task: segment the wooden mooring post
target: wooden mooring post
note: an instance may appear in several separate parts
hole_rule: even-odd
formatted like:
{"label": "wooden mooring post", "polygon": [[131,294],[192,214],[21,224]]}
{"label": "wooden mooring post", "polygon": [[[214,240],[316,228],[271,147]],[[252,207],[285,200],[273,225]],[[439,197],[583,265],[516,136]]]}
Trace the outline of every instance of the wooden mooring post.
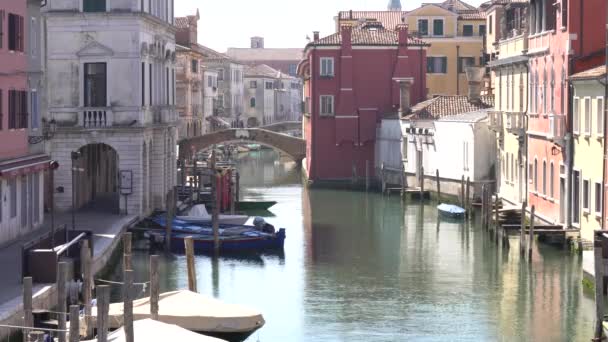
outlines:
{"label": "wooden mooring post", "polygon": [[521,255],[525,255],[526,247],[525,240],[526,220],[526,213],[527,203],[525,200],[522,204],[521,215],[520,237],[520,253]]}
{"label": "wooden mooring post", "polygon": [[602,231],[599,230],[594,232],[594,269],[595,291],[595,310],[594,335],[593,341],[601,341],[603,333],[604,307],[605,296],[604,293],[604,287],[605,267],[603,255],[603,243],[604,239]]}
{"label": "wooden mooring post", "polygon": [[159,255],[151,255],[150,258],[150,308],[151,318],[154,320],[158,320],[159,304],[160,289],[159,272]]}
{"label": "wooden mooring post", "polygon": [[79,305],[71,305],[70,308],[70,319],[69,338],[69,342],[79,342],[80,340],[80,328],[79,309]]}
{"label": "wooden mooring post", "polygon": [[124,271],[123,286],[123,322],[124,326],[125,338],[126,342],[134,342],[133,312],[133,294],[134,270],[128,269]]}
{"label": "wooden mooring post", "polygon": [[463,174],[461,177],[461,184],[460,195],[460,199],[461,207],[464,208],[465,208],[465,178]]}
{"label": "wooden mooring post", "polygon": [[192,236],[189,236],[184,239],[186,258],[187,265],[188,285],[188,289],[193,292],[197,292],[197,284],[195,263],[194,254],[194,244]]}
{"label": "wooden mooring post", "polygon": [[386,185],[385,172],[385,168],[384,163],[381,163],[381,171],[380,169],[381,177],[381,188],[382,194],[385,194],[386,190]]}
{"label": "wooden mooring post", "polygon": [[401,172],[400,176],[401,184],[401,194],[402,198],[404,198],[406,193],[406,179],[405,168],[403,164],[401,166]]}
{"label": "wooden mooring post", "polygon": [[534,234],[535,214],[535,207],[534,204],[531,208],[530,221],[530,226],[528,234],[528,258],[531,262],[532,258],[532,253],[534,242]]}
{"label": "wooden mooring post", "polygon": [[365,190],[368,191],[369,191],[370,182],[369,177],[369,160],[366,160],[365,163]]}
{"label": "wooden mooring post", "polygon": [[470,214],[471,207],[470,202],[470,177],[467,177],[466,181],[465,202],[465,208],[464,206],[466,216],[468,217],[472,216]]}
{"label": "wooden mooring post", "polygon": [[498,193],[496,193],[495,196],[493,205],[494,209],[493,211],[494,215],[493,214],[494,222],[494,230],[496,242],[497,245],[499,243],[500,235],[500,228],[499,211],[500,201]]}
{"label": "wooden mooring post", "polygon": [[109,311],[110,297],[110,287],[107,285],[100,285],[96,287],[97,299],[97,342],[107,342],[108,328]]}
{"label": "wooden mooring post", "polygon": [[424,167],[421,167],[420,170],[421,170],[420,173],[420,201],[424,201],[424,183],[425,179],[424,172]]}
{"label": "wooden mooring post", "polygon": [[57,270],[57,301],[58,323],[58,330],[62,330],[58,332],[58,338],[59,342],[66,342],[66,326],[67,304],[67,288],[66,290],[68,267],[68,262],[59,262]]}
{"label": "wooden mooring post", "polygon": [[132,233],[130,232],[127,232],[123,233],[123,270],[133,269],[132,268],[132,260],[131,262],[132,254]]}
{"label": "wooden mooring post", "polygon": [[485,215],[486,209],[487,211],[486,194],[486,184],[482,184],[481,195],[480,197],[481,201],[481,224],[482,228],[486,229]]}
{"label": "wooden mooring post", "polygon": [[436,179],[437,197],[438,201],[442,200],[441,199],[441,193],[440,178],[440,174],[439,169],[436,169]]}
{"label": "wooden mooring post", "polygon": [[219,254],[220,243],[219,238],[219,213],[220,197],[218,191],[218,185],[220,180],[220,176],[216,169],[216,163],[215,146],[213,146],[211,157],[211,181],[212,185],[211,190],[212,196],[212,227],[214,243],[214,253]]}
{"label": "wooden mooring post", "polygon": [[[24,314],[23,321],[23,327],[33,327],[33,303],[32,305],[33,297],[33,277],[23,277],[23,310]],[[27,333],[23,333],[23,338],[24,342],[28,342],[27,339]]]}
{"label": "wooden mooring post", "polygon": [[83,279],[82,291],[82,295],[84,306],[84,313],[85,334],[87,338],[91,337],[93,332],[91,324],[91,320],[92,306],[91,302],[92,298],[92,291],[93,283],[92,270],[91,251],[89,247],[89,240],[83,240],[82,243],[80,260],[82,269]]}
{"label": "wooden mooring post", "polygon": [[174,200],[173,189],[170,189],[166,195],[166,218],[165,241],[165,252],[168,253],[171,251],[171,237],[173,220],[174,210]]}
{"label": "wooden mooring post", "polygon": [[230,170],[229,172],[230,196],[230,214],[234,216],[236,209],[235,190],[236,182],[234,178],[234,170]]}

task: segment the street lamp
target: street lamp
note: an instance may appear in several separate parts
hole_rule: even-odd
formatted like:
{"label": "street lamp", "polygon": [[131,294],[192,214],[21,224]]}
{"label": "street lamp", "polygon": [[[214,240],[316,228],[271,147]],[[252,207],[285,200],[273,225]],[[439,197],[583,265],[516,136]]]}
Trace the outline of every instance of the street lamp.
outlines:
{"label": "street lamp", "polygon": [[72,216],[72,230],[76,230],[75,217],[75,198],[76,194],[75,187],[76,182],[75,181],[75,171],[76,171],[74,163],[80,158],[81,154],[81,153],[76,151],[72,151],[71,154],[71,162],[72,170],[71,168],[72,178],[72,208],[71,212]]}

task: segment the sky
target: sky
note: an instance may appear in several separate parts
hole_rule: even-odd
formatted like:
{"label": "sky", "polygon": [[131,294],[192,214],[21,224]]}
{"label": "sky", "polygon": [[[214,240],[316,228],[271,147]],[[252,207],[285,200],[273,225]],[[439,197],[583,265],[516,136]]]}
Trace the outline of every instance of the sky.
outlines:
{"label": "sky", "polygon": [[[175,0],[175,12],[176,16],[194,15],[198,7],[201,17],[198,28],[198,37],[199,43],[224,53],[228,47],[249,47],[251,36],[261,36],[265,38],[265,48],[291,48],[305,47],[307,36],[312,37],[312,31],[320,31],[321,38],[335,32],[334,18],[340,10],[386,10],[389,0],[209,0]],[[404,10],[412,10],[421,5],[422,0],[400,0]],[[469,4],[477,6],[486,0],[466,0]],[[424,0],[424,2],[442,2],[439,0]]]}

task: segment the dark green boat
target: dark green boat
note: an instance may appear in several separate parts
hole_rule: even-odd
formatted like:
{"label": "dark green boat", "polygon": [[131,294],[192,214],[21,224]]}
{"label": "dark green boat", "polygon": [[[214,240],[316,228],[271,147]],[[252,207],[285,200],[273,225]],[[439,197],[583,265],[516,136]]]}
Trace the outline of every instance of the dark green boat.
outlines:
{"label": "dark green boat", "polygon": [[239,201],[237,204],[237,210],[241,211],[258,210],[267,210],[278,202],[274,201]]}

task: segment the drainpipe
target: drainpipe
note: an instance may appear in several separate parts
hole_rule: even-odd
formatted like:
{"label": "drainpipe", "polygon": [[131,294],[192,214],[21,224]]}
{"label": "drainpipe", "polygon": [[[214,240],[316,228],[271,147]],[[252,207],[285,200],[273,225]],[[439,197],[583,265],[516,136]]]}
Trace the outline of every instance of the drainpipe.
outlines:
{"label": "drainpipe", "polygon": [[460,47],[458,44],[456,47],[456,59],[457,63],[456,70],[457,71],[456,84],[457,95],[460,95],[459,83],[460,69],[459,71],[460,61]]}
{"label": "drainpipe", "polygon": [[[525,128],[523,140],[523,156],[525,156],[524,172],[527,174],[529,169],[528,164],[529,166],[528,151],[528,134],[527,134],[529,127],[528,113],[529,109],[529,97],[530,89],[527,89],[526,94],[526,98],[524,115],[525,121]],[[528,199],[528,193],[529,175],[525,179],[524,184],[525,182],[524,189],[524,197],[526,198],[523,200],[529,204]],[[530,82],[529,78],[530,72],[529,63],[525,63],[526,73],[526,80],[529,86]],[[521,161],[524,158],[520,158]],[[522,213],[523,216],[526,213]]]}
{"label": "drainpipe", "polygon": [[[572,82],[568,79],[568,93],[567,120],[568,124],[566,125],[568,130],[565,137],[566,151],[566,200],[565,223],[567,228],[572,227],[572,213],[571,209],[572,197],[572,178],[573,162],[574,160],[573,155],[574,151],[573,146],[572,131],[573,127],[572,123],[573,105],[573,87]],[[573,63],[572,58],[569,62],[569,74],[571,71],[574,63]],[[560,203],[563,202],[560,197]]]}
{"label": "drainpipe", "polygon": [[[602,217],[601,227],[602,231],[606,229],[606,210],[603,208],[606,208],[605,199],[607,198],[606,193],[606,178],[607,174],[608,150],[606,142],[606,133],[608,130],[608,123],[606,119],[608,112],[608,24],[607,22],[605,37],[606,35],[606,60],[605,62],[606,70],[604,88],[605,89],[604,104],[603,123],[604,123],[603,132],[604,157],[603,174],[603,178],[602,180],[603,184],[602,208],[602,212],[601,219]],[[606,11],[606,17],[608,21],[608,5]]]}

